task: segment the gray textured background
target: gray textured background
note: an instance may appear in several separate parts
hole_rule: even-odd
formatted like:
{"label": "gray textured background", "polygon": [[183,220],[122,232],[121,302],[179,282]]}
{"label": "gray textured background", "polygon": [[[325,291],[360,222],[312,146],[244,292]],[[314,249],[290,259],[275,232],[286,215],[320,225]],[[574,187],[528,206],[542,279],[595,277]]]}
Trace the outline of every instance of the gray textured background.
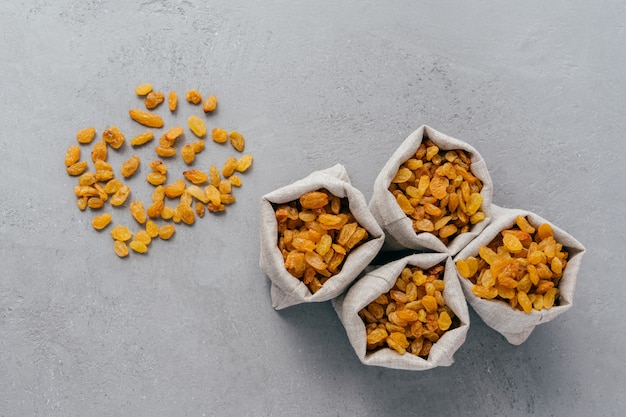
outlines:
{"label": "gray textured background", "polygon": [[[370,2],[210,1],[34,1],[19,3],[0,0],[0,271],[0,416],[190,416],[399,415],[556,416],[623,415],[625,378],[624,293],[625,193],[624,189],[626,84],[625,2],[518,2],[504,6],[479,0],[449,6],[439,1]],[[453,366],[415,373],[363,366],[357,359],[329,302],[275,312],[270,306],[268,281],[258,267],[258,203],[262,194],[337,162],[345,165],[355,186],[369,199],[376,174],[403,139],[422,123],[476,146],[486,160],[494,180],[496,205],[531,209],[571,233],[587,247],[573,308],[555,321],[539,326],[524,345],[513,347],[471,313],[471,328]],[[233,207],[222,217],[207,216],[192,227],[180,226],[172,242],[154,242],[148,255],[117,259],[109,237],[90,228],[91,214],[76,209],[72,188],[76,181],[64,173],[63,156],[79,127],[118,125],[129,137],[141,130],[128,119],[127,109],[142,105],[132,90],[146,80],[160,90],[197,88],[220,97],[219,109],[208,125],[242,130],[255,160]],[[195,165],[201,168],[221,162],[232,152],[210,143]],[[150,189],[142,179],[144,172],[131,182],[134,197],[148,199]],[[195,109],[183,102],[176,117],[166,116],[166,124],[182,123]],[[133,153],[128,145],[109,159],[116,165]],[[130,223],[126,210],[115,210],[115,220]],[[145,161],[152,157],[149,151],[139,152]]]}

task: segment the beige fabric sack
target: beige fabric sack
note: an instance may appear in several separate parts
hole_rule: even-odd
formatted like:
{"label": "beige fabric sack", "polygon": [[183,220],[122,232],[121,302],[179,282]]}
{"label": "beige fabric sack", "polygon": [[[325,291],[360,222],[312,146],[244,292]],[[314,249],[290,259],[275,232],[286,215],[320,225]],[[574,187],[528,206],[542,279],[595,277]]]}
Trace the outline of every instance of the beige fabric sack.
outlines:
{"label": "beige fabric sack", "polygon": [[[350,342],[362,364],[408,370],[425,370],[439,366],[449,366],[454,362],[453,355],[464,342],[469,326],[469,316],[466,301],[456,275],[456,269],[450,256],[446,254],[434,253],[421,253],[408,256],[392,262],[371,271],[358,280],[344,295],[333,300],[333,305],[345,329]],[[427,360],[409,353],[402,355],[389,348],[384,348],[372,353],[366,352],[366,331],[364,323],[358,313],[381,294],[388,292],[394,285],[402,270],[408,265],[418,266],[424,270],[445,261],[444,279],[445,287],[443,294],[446,303],[454,312],[461,322],[459,327],[448,331],[433,345]]]}
{"label": "beige fabric sack", "polygon": [[503,335],[510,344],[519,345],[526,340],[537,325],[551,320],[571,308],[577,279],[585,249],[579,242],[570,235],[543,218],[528,211],[516,209],[505,209],[492,204],[492,219],[490,223],[481,234],[458,254],[454,259],[464,259],[470,256],[477,256],[480,246],[486,246],[503,230],[515,225],[517,215],[525,216],[535,228],[544,223],[550,224],[557,242],[562,244],[569,252],[568,262],[558,286],[560,294],[560,303],[551,308],[538,311],[533,309],[530,314],[515,310],[503,301],[482,299],[473,294],[471,290],[473,285],[470,280],[464,278],[457,274],[468,302],[485,323]]}
{"label": "beige fabric sack", "polygon": [[[385,232],[386,238],[383,250],[396,250],[404,248],[419,250],[425,249],[455,255],[483,230],[490,221],[490,207],[492,199],[493,184],[485,162],[476,149],[466,143],[439,132],[428,126],[423,125],[406,138],[400,146],[393,154],[382,169],[375,181],[370,207],[372,213]],[[401,164],[413,156],[425,137],[429,138],[442,150],[462,149],[468,152],[472,160],[471,171],[484,184],[481,193],[483,198],[482,209],[486,216],[485,220],[473,226],[469,232],[460,235],[453,239],[447,246],[437,237],[433,234],[424,232],[418,234],[414,231],[411,219],[405,215],[388,189]]]}
{"label": "beige fabric sack", "polygon": [[[262,196],[260,207],[260,267],[267,275],[271,281],[271,294],[272,306],[278,310],[302,303],[327,301],[341,294],[368,265],[378,253],[384,242],[384,234],[369,210],[365,199],[361,192],[351,185],[349,177],[344,167],[339,164],[326,170],[313,172],[307,177]],[[278,237],[275,213],[272,203],[278,204],[287,203],[297,199],[307,192],[316,190],[324,188],[339,198],[348,198],[350,210],[360,225],[367,230],[370,240],[358,246],[347,255],[340,272],[327,281],[320,290],[313,295],[304,283],[290,274],[284,266],[284,261],[277,244]]]}

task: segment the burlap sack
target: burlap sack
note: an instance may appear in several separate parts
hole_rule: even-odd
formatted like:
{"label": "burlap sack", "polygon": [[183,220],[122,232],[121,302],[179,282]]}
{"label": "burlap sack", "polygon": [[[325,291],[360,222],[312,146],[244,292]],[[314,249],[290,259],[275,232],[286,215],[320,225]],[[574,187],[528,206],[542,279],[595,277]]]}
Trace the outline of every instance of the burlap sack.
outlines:
{"label": "burlap sack", "polygon": [[[454,362],[453,355],[460,346],[464,343],[469,326],[469,317],[467,305],[463,293],[456,276],[456,270],[452,260],[448,254],[432,253],[421,253],[408,256],[389,263],[368,273],[361,278],[343,295],[331,301],[345,329],[350,342],[362,364],[408,370],[425,370],[439,366],[449,366]],[[429,356],[425,359],[409,353],[402,355],[391,349],[385,348],[372,353],[366,352],[366,331],[364,323],[358,313],[381,294],[388,292],[394,285],[404,266],[411,265],[427,269],[444,261],[446,262],[444,276],[445,287],[443,294],[446,303],[454,312],[461,322],[460,327],[448,331],[432,346]]]}
{"label": "burlap sack", "polygon": [[569,253],[568,262],[558,286],[560,294],[560,300],[558,304],[549,309],[534,310],[529,314],[513,309],[503,301],[482,299],[474,295],[471,290],[473,283],[457,274],[468,302],[485,323],[503,335],[510,344],[519,345],[526,340],[537,325],[551,320],[569,309],[572,305],[577,278],[585,249],[577,240],[567,233],[536,214],[524,210],[514,209],[507,209],[492,205],[492,219],[490,223],[476,239],[459,252],[455,259],[464,259],[470,256],[477,256],[480,246],[489,244],[502,230],[507,229],[514,225],[517,215],[526,216],[531,225],[537,227],[543,223],[551,224],[556,241],[562,244]]}
{"label": "burlap sack", "polygon": [[[341,294],[374,258],[384,243],[384,234],[367,207],[367,203],[362,193],[352,186],[345,168],[339,164],[326,170],[313,172],[307,177],[262,196],[260,207],[260,267],[267,275],[271,281],[271,294],[272,306],[277,310],[301,303],[327,301]],[[324,188],[336,196],[348,199],[350,211],[361,226],[367,230],[370,240],[358,246],[349,253],[345,260],[340,272],[327,281],[320,290],[313,294],[302,281],[289,274],[284,265],[284,261],[277,244],[278,234],[275,213],[272,203],[279,204],[294,201],[307,192],[316,190]]]}
{"label": "burlap sack", "polygon": [[[484,229],[490,220],[490,207],[492,199],[493,184],[485,162],[476,149],[466,143],[439,132],[428,126],[423,125],[407,137],[386,163],[376,179],[370,206],[370,210],[387,235],[383,250],[397,250],[403,248],[419,250],[425,249],[443,253],[455,254],[464,247]],[[486,216],[485,220],[473,226],[469,232],[459,235],[446,245],[437,237],[433,234],[425,232],[417,234],[413,229],[411,219],[405,215],[388,189],[401,164],[413,156],[425,137],[429,138],[442,150],[464,149],[471,157],[471,172],[483,182],[481,194],[483,198],[482,209]]]}

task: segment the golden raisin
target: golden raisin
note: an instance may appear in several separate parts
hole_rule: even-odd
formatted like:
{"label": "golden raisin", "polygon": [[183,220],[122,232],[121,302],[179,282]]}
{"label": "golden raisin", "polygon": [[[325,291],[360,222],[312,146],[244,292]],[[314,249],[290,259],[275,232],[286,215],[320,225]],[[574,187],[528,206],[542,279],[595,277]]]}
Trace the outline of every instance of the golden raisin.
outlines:
{"label": "golden raisin", "polygon": [[188,164],[192,164],[195,158],[196,153],[195,152],[193,146],[189,144],[182,146],[181,152],[181,156],[185,163]]}
{"label": "golden raisin", "polygon": [[232,186],[240,187],[242,186],[242,182],[241,178],[237,175],[233,175],[229,177],[229,180]]}
{"label": "golden raisin", "polygon": [[172,144],[174,143],[176,139],[180,137],[184,132],[183,128],[179,126],[174,126],[165,133],[165,138]]}
{"label": "golden raisin", "polygon": [[202,96],[200,92],[197,90],[194,89],[187,91],[185,95],[187,101],[193,104],[199,104],[202,100]]}
{"label": "golden raisin", "polygon": [[104,188],[105,193],[110,194],[114,194],[123,186],[122,182],[118,179],[110,179],[106,184]]}
{"label": "golden raisin", "polygon": [[201,171],[194,169],[190,170],[188,170],[183,172],[183,176],[188,180],[194,184],[200,184],[206,182],[208,179],[208,175],[205,173]]}
{"label": "golden raisin", "polygon": [[151,172],[146,175],[146,181],[152,185],[160,185],[165,183],[167,179],[166,175],[160,173],[155,171]]}
{"label": "golden raisin", "polygon": [[230,132],[229,137],[231,144],[238,152],[243,152],[243,151],[245,147],[245,141],[243,135],[237,131],[234,131]]}
{"label": "golden raisin", "polygon": [[95,137],[96,132],[95,128],[91,127],[90,127],[79,130],[77,133],[77,141],[82,144],[89,144]]}
{"label": "golden raisin", "polygon": [[168,106],[170,111],[173,112],[176,110],[178,101],[178,97],[176,92],[175,91],[171,91],[168,95]]}
{"label": "golden raisin", "polygon": [[80,158],[81,153],[80,151],[80,147],[77,145],[71,145],[66,152],[65,159],[65,163],[66,167],[69,167],[78,162]]}
{"label": "golden raisin", "polygon": [[158,114],[152,113],[137,109],[131,109],[129,112],[131,119],[142,125],[148,127],[159,128],[164,125],[163,120]]}
{"label": "golden raisin", "polygon": [[240,172],[244,172],[248,170],[252,164],[253,160],[253,159],[252,155],[248,154],[241,156],[237,163],[236,170],[236,171]]}
{"label": "golden raisin", "polygon": [[140,96],[144,96],[148,94],[152,91],[153,87],[151,84],[147,83],[143,83],[136,87],[135,92],[136,94]]}
{"label": "golden raisin", "polygon": [[129,206],[130,212],[132,216],[138,223],[143,224],[146,222],[147,218],[142,201],[136,200],[132,202],[131,202]]}
{"label": "golden raisin", "polygon": [[236,169],[238,165],[238,160],[234,157],[229,157],[225,162],[222,168],[222,174],[224,177],[228,177],[232,175]]}
{"label": "golden raisin", "polygon": [[217,103],[217,97],[214,95],[210,95],[205,101],[203,104],[203,111],[206,113],[212,112],[216,109]]}
{"label": "golden raisin", "polygon": [[160,92],[156,92],[152,91],[152,92],[148,93],[145,100],[145,107],[150,110],[155,108],[163,102],[165,98],[164,94]]}
{"label": "golden raisin", "polygon": [[147,131],[140,134],[139,134],[132,138],[130,142],[131,146],[139,146],[144,144],[154,139],[154,133],[150,130]]}
{"label": "golden raisin", "polygon": [[125,141],[125,136],[121,132],[117,126],[111,126],[103,131],[102,136],[103,141],[110,145],[113,149],[118,149],[122,146]]}
{"label": "golden raisin", "polygon": [[188,119],[188,126],[191,131],[198,137],[202,137],[207,134],[206,133],[206,126],[203,120],[198,117],[199,116],[191,115]]}
{"label": "golden raisin", "polygon": [[168,147],[158,146],[155,149],[156,154],[161,157],[171,157],[175,155],[176,153],[176,149],[172,147]]}
{"label": "golden raisin", "polygon": [[114,250],[117,255],[122,258],[128,256],[129,252],[128,247],[124,241],[119,240],[115,240],[114,243]]}
{"label": "golden raisin", "polygon": [[158,236],[159,227],[158,226],[153,220],[147,220],[145,227],[145,229],[148,234],[151,238],[154,238]]}
{"label": "golden raisin", "polygon": [[319,209],[327,205],[329,202],[328,194],[323,192],[317,191],[312,191],[304,194],[300,197],[299,201],[302,207],[306,209]]}
{"label": "golden raisin", "polygon": [[123,177],[127,178],[131,176],[136,172],[139,167],[140,163],[140,158],[136,155],[134,155],[122,164],[121,169],[121,173]]}
{"label": "golden raisin", "polygon": [[95,143],[92,148],[91,156],[94,163],[99,160],[104,161],[106,161],[107,157],[107,146],[106,142],[102,141]]}
{"label": "golden raisin", "polygon": [[67,172],[69,175],[76,176],[80,175],[87,169],[88,165],[89,164],[85,161],[80,161],[82,162],[77,162],[71,166],[67,167]]}
{"label": "golden raisin", "polygon": [[147,246],[151,243],[152,238],[150,236],[147,231],[143,230],[140,230],[136,232],[134,236],[134,240],[142,243]]}
{"label": "golden raisin", "polygon": [[175,228],[173,225],[167,224],[160,227],[159,230],[158,234],[161,239],[166,240],[170,239],[175,232]]}
{"label": "golden raisin", "polygon": [[145,243],[135,240],[134,240],[129,243],[129,247],[134,251],[138,253],[146,253],[148,249]]}
{"label": "golden raisin", "polygon": [[228,139],[228,132],[225,130],[221,128],[214,128],[212,131],[212,138],[214,142],[219,143],[225,143]]}
{"label": "golden raisin", "polygon": [[114,206],[119,206],[123,204],[124,204],[130,193],[130,187],[126,185],[124,185],[118,189],[112,196],[110,200],[111,204]]}
{"label": "golden raisin", "polygon": [[165,186],[164,187],[164,191],[165,195],[169,198],[174,198],[178,197],[184,192],[186,185],[184,181],[182,180],[178,180],[173,183]]}
{"label": "golden raisin", "polygon": [[128,228],[123,225],[119,225],[115,227],[110,232],[113,239],[120,241],[124,241],[124,242],[132,238],[132,234]]}
{"label": "golden raisin", "polygon": [[108,213],[104,213],[103,215],[97,216],[92,219],[92,225],[96,230],[100,230],[103,229],[110,224],[112,220],[112,216]]}

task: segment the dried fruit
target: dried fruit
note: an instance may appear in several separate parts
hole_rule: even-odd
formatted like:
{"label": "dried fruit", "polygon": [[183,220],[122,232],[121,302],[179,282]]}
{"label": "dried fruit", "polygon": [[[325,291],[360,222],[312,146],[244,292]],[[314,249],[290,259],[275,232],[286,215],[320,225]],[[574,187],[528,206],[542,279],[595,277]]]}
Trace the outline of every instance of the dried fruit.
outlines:
{"label": "dried fruit", "polygon": [[210,95],[205,101],[203,104],[203,111],[206,113],[212,112],[216,109],[217,103],[217,97],[214,95]]}
{"label": "dried fruit", "polygon": [[112,216],[108,213],[104,213],[103,215],[97,216],[92,219],[92,226],[97,230],[101,230],[103,229],[110,224],[112,220]]}
{"label": "dried fruit", "polygon": [[91,156],[94,163],[97,161],[106,161],[108,152],[107,150],[107,146],[106,142],[102,141],[95,143],[92,148]]}
{"label": "dried fruit", "polygon": [[253,156],[249,154],[245,154],[247,155],[244,155],[239,159],[236,167],[236,171],[240,172],[244,172],[248,170],[252,164],[253,160]]}
{"label": "dried fruit", "polygon": [[184,145],[181,150],[181,156],[184,161],[186,164],[190,164],[194,161],[196,153],[192,145],[188,144],[189,145]]}
{"label": "dried fruit", "polygon": [[147,131],[142,133],[141,133],[132,138],[130,142],[131,146],[139,146],[144,144],[154,139],[154,133],[150,130]]}
{"label": "dried fruit", "polygon": [[92,197],[87,199],[87,206],[92,209],[98,209],[103,207],[105,202],[98,197]]}
{"label": "dried fruit", "polygon": [[173,145],[176,139],[180,137],[184,132],[183,128],[179,126],[175,126],[170,129],[164,135],[168,142],[170,142],[170,145]]}
{"label": "dried fruit", "polygon": [[154,238],[158,236],[159,228],[157,224],[153,221],[151,220],[147,220],[145,228],[146,231],[151,238]]}
{"label": "dried fruit", "polygon": [[156,92],[152,91],[152,92],[148,93],[144,103],[146,108],[151,110],[155,108],[163,102],[165,98],[164,94],[160,92]]}
{"label": "dried fruit", "polygon": [[132,238],[132,234],[128,228],[123,225],[119,225],[114,227],[111,231],[111,235],[114,240],[122,241],[126,241]]}
{"label": "dried fruit", "polygon": [[167,179],[166,175],[155,171],[151,172],[146,175],[146,181],[152,185],[156,185],[154,186],[160,185],[165,183]]}
{"label": "dried fruit", "polygon": [[138,253],[146,253],[148,249],[146,244],[142,242],[135,240],[134,240],[129,243],[129,247],[134,251]]}
{"label": "dried fruit", "polygon": [[143,224],[147,221],[147,216],[142,202],[138,200],[134,200],[136,201],[131,202],[129,206],[129,209],[132,216],[138,223]]}
{"label": "dried fruit", "polygon": [[117,126],[111,126],[103,131],[102,136],[103,141],[110,145],[113,149],[118,149],[122,146],[125,141],[125,136],[121,132]]}
{"label": "dried fruit", "polygon": [[242,182],[241,178],[237,175],[233,175],[229,177],[229,180],[232,186],[240,187],[242,186]]}
{"label": "dried fruit", "polygon": [[126,185],[123,185],[120,189],[113,194],[110,200],[110,203],[114,206],[119,206],[123,204],[124,204],[130,193],[130,187]]}
{"label": "dried fruit", "polygon": [[329,204],[329,200],[328,193],[319,191],[312,191],[304,194],[300,197],[299,201],[302,208],[307,209],[320,209]]}
{"label": "dried fruit", "polygon": [[128,247],[124,241],[116,240],[114,242],[114,250],[117,255],[122,258],[128,256],[129,252]]}
{"label": "dried fruit", "polygon": [[152,238],[150,236],[147,231],[143,230],[140,230],[135,233],[134,237],[134,241],[140,242],[147,246],[151,243]]}
{"label": "dried fruit", "polygon": [[80,175],[87,169],[88,165],[86,161],[80,161],[82,162],[77,162],[71,166],[67,167],[67,173],[70,175],[75,176]]}
{"label": "dried fruit", "polygon": [[535,229],[524,216],[517,216],[515,226],[503,231],[486,246],[479,247],[479,258],[470,257],[464,260],[460,259],[456,262],[458,274],[473,283],[472,291],[476,296],[486,299],[496,299],[508,302],[511,307],[530,313],[533,309],[538,310],[550,308],[555,304],[558,293],[557,285],[567,264],[568,253],[554,238],[551,226],[545,222]]}
{"label": "dried fruit", "polygon": [[[296,278],[301,279],[313,294],[318,291],[326,281],[339,272],[346,257],[351,249],[368,240],[367,231],[358,224],[349,210],[347,198],[340,199],[325,190],[316,190],[305,194],[295,201],[274,206],[278,227],[278,246],[282,253],[287,271]],[[220,206],[234,201],[234,197],[227,193],[222,193],[212,184],[205,188],[210,201],[208,207],[210,211],[218,210]]]}
{"label": "dried fruit", "polygon": [[199,153],[203,151],[205,147],[205,141],[203,140],[197,140],[199,141],[195,141],[190,144],[192,148],[195,153]]}
{"label": "dried fruit", "polygon": [[158,114],[152,113],[137,109],[132,109],[128,112],[131,118],[138,123],[147,127],[159,128],[164,125],[163,120]]}
{"label": "dried fruit", "polygon": [[[132,238],[126,226],[118,226],[112,230],[115,252],[121,257],[127,256],[130,248],[137,252],[144,253],[151,239],[159,235],[168,240],[176,229],[168,224],[161,228],[152,220],[157,218],[190,224],[194,223],[196,216],[203,217],[207,208],[212,214],[224,211],[227,205],[236,201],[231,188],[242,186],[241,177],[232,174],[236,171],[244,172],[252,165],[252,155],[245,155],[238,159],[231,156],[224,165],[222,172],[213,164],[207,173],[197,170],[183,171],[183,176],[194,185],[188,186],[183,179],[166,186],[167,168],[161,160],[150,161],[151,172],[146,175],[146,181],[155,186],[151,203],[146,209],[138,199],[128,204],[131,215],[138,223],[146,225],[145,229],[137,232],[133,241],[127,244]],[[102,133],[102,140],[92,145],[91,156],[96,171],[87,173],[88,163],[80,160],[81,147],[74,145],[66,153],[65,161],[68,174],[78,176],[78,184],[74,189],[77,198],[76,203],[79,210],[103,208],[106,201],[110,201],[112,206],[123,206],[132,192],[129,186],[116,179],[112,165],[107,163],[108,147],[118,149],[125,143],[125,137],[117,126],[109,126]],[[327,267],[328,274],[337,272],[346,254],[352,246],[367,238],[363,230],[358,229],[340,245],[333,243],[329,235],[323,239],[328,245],[325,252],[321,245],[316,255],[307,255],[309,264]],[[174,126],[159,138],[155,151],[161,157],[171,157],[176,155],[175,142],[185,132],[181,126]],[[136,87],[135,94],[144,97],[147,110],[152,110],[165,101],[165,94],[153,90],[152,84],[145,83]],[[129,114],[132,120],[147,127],[160,128],[165,124],[158,114],[138,109],[130,109]],[[213,141],[224,143],[230,138],[233,148],[242,153],[246,144],[243,137],[239,132],[234,131],[229,134],[223,129],[215,128],[212,132]],[[205,141],[201,139],[185,144],[181,149],[182,159],[188,164],[192,164],[197,154],[205,149]],[[141,162],[139,156],[135,155],[123,162],[120,168],[122,177],[129,178],[140,169]],[[188,118],[189,129],[200,138],[206,135],[205,120],[193,115]],[[147,130],[134,136],[130,141],[131,146],[141,146],[155,139],[153,130]],[[90,144],[97,134],[94,127],[78,130],[76,138],[79,143]],[[100,229],[106,227],[111,221],[111,215],[106,213],[92,220],[93,228]],[[218,100],[215,95],[209,95],[202,105],[203,111],[208,114],[216,109]],[[189,90],[185,96],[191,103],[198,104],[202,102],[202,95],[196,90]],[[175,91],[170,91],[167,97],[170,112],[176,111],[178,98]],[[348,219],[342,217],[328,222],[320,227],[341,227]],[[326,277],[320,275],[310,282],[311,288],[320,289]],[[169,198],[180,198],[175,208],[165,205],[165,196]],[[338,199],[332,202],[334,214],[338,214]],[[328,259],[320,261],[321,257],[320,251],[327,255]],[[211,181],[204,189],[196,186]]]}
{"label": "dried fruit", "polygon": [[225,130],[221,128],[214,128],[212,131],[212,138],[214,142],[219,143],[225,143],[228,139],[228,132]]}
{"label": "dried fruit", "polygon": [[188,119],[188,126],[191,131],[198,137],[202,137],[206,135],[207,130],[204,121],[197,116],[193,115],[191,115]]}
{"label": "dried fruit", "polygon": [[156,154],[161,157],[171,157],[175,155],[176,153],[176,149],[172,147],[167,147],[159,146],[155,148],[155,150]]}
{"label": "dried fruit", "polygon": [[173,112],[177,109],[178,97],[176,92],[175,91],[171,91],[168,95],[168,106],[171,112]]}
{"label": "dried fruit", "polygon": [[148,94],[153,90],[153,86],[151,84],[147,83],[143,83],[136,87],[135,92],[136,94],[140,96],[144,96]]}
{"label": "dried fruit", "polygon": [[387,293],[382,294],[358,313],[366,326],[366,348],[368,352],[373,352],[382,348],[389,348],[400,354],[410,353],[422,357],[428,357],[432,345],[447,331],[459,327],[460,321],[446,304],[442,294],[445,289],[445,284],[442,278],[444,270],[444,265],[437,265],[426,270],[413,266],[407,265],[401,272],[394,285]]}
{"label": "dried fruit", "polygon": [[427,137],[420,145],[414,154],[401,164],[395,176],[388,187],[403,212],[412,219],[414,229],[416,233],[431,233],[437,236],[445,245],[460,234],[469,231],[471,226],[487,218],[481,208],[483,201],[481,193],[483,183],[471,173],[471,160],[464,150],[441,150]]}
{"label": "dried fruit", "polygon": [[194,184],[200,184],[205,182],[208,181],[208,175],[205,173],[201,171],[194,169],[190,170],[188,170],[183,172],[183,176],[188,180]]}
{"label": "dried fruit", "polygon": [[167,224],[160,227],[159,230],[158,234],[161,239],[166,240],[170,239],[175,232],[175,228],[173,225]]}
{"label": "dried fruit", "polygon": [[228,177],[232,175],[235,171],[238,165],[238,160],[234,157],[229,157],[225,162],[222,168],[222,174],[224,177]]}
{"label": "dried fruit", "polygon": [[229,138],[232,145],[238,152],[243,152],[243,151],[245,147],[245,141],[243,135],[237,131],[233,131],[229,133]]}
{"label": "dried fruit", "polygon": [[178,180],[173,183],[165,186],[164,187],[163,189],[165,194],[168,198],[174,198],[178,197],[183,194],[184,190],[185,190],[186,184],[183,180]]}
{"label": "dried fruit", "polygon": [[106,184],[104,188],[105,193],[110,194],[114,194],[123,186],[122,182],[118,179],[110,179]]}
{"label": "dried fruit", "polygon": [[65,163],[66,167],[70,167],[71,166],[80,160],[80,154],[81,156],[80,147],[77,145],[71,145],[66,152],[65,159]]}
{"label": "dried fruit", "polygon": [[127,178],[131,176],[136,172],[139,167],[140,163],[140,158],[136,155],[134,155],[122,164],[121,169],[121,173],[123,177]]}
{"label": "dried fruit", "polygon": [[197,90],[193,89],[187,91],[185,96],[187,101],[194,104],[199,104],[202,100],[202,96],[200,92]]}
{"label": "dried fruit", "polygon": [[163,215],[162,214],[165,207],[164,204],[165,203],[161,200],[156,200],[146,209],[146,213],[148,217],[153,219],[158,217]]}
{"label": "dried fruit", "polygon": [[79,130],[77,133],[77,141],[82,144],[88,144],[95,138],[96,132],[95,128],[91,127],[90,127]]}

